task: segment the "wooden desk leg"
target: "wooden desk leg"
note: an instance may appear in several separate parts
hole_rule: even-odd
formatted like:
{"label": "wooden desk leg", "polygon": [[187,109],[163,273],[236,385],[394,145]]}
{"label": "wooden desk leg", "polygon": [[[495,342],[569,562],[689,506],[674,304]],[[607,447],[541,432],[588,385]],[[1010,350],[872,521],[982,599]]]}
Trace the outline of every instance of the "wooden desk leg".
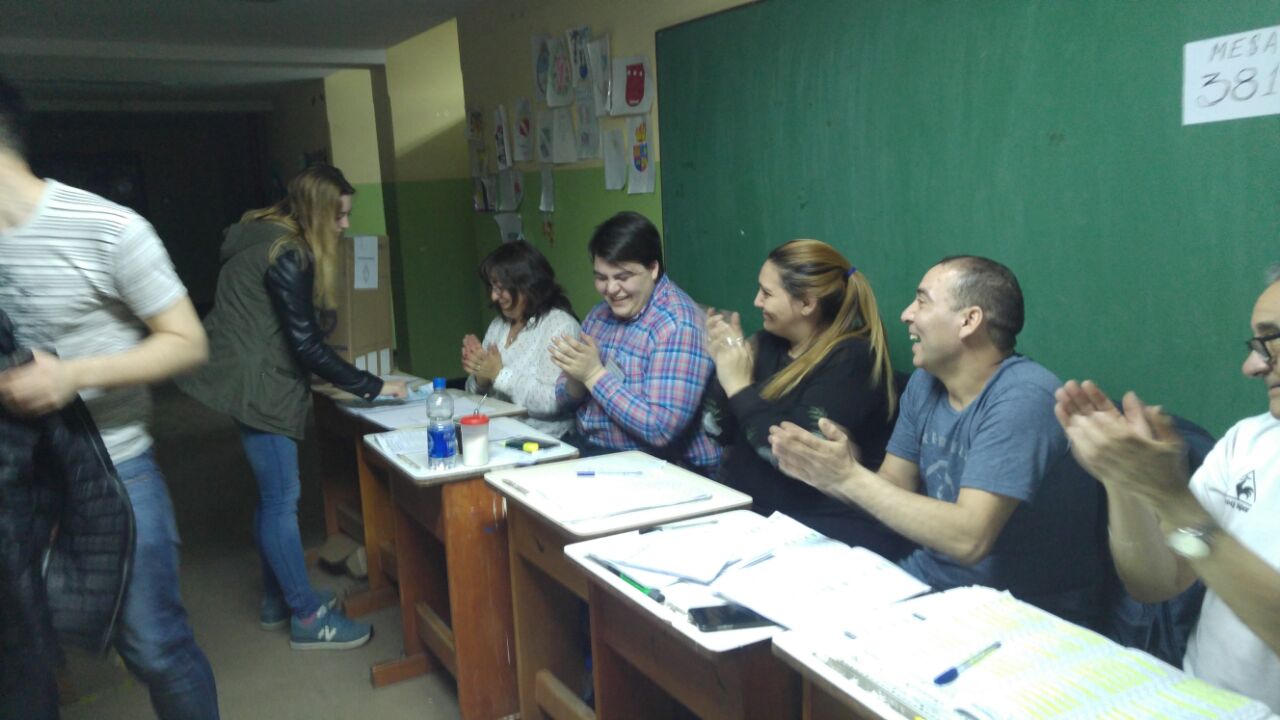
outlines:
{"label": "wooden desk leg", "polygon": [[365,592],[349,597],[345,604],[346,613],[353,618],[396,604],[397,596],[388,576],[394,569],[384,567],[384,547],[393,548],[395,540],[395,512],[392,502],[386,474],[370,466],[363,441],[356,441],[356,461],[364,529],[364,540],[368,563],[368,577],[369,589]]}
{"label": "wooden desk leg", "polygon": [[[396,506],[393,510],[395,549],[400,570],[399,581],[399,599],[404,639],[404,655],[399,659],[377,664],[370,670],[374,687],[379,687],[433,671],[438,667],[424,646],[419,629],[418,603],[426,603],[443,611],[447,584],[445,569],[440,561],[439,543],[415,520]],[[434,488],[421,492],[438,492]]]}
{"label": "wooden desk leg", "polygon": [[[580,698],[582,683],[587,677],[586,660],[589,650],[585,602],[525,557],[519,545],[521,537],[537,542],[535,531],[527,526],[536,523],[523,510],[513,506],[508,517],[510,546],[513,613],[516,643],[518,686],[522,720],[543,720],[549,718],[594,718],[594,713]],[[558,712],[548,712],[540,698],[549,699]],[[542,548],[549,552],[562,553],[561,547]]]}
{"label": "wooden desk leg", "polygon": [[456,649],[458,700],[462,717],[468,720],[495,720],[518,712],[511,598],[511,581],[505,512],[502,498],[488,488],[481,477],[443,485],[444,527],[452,627]]}

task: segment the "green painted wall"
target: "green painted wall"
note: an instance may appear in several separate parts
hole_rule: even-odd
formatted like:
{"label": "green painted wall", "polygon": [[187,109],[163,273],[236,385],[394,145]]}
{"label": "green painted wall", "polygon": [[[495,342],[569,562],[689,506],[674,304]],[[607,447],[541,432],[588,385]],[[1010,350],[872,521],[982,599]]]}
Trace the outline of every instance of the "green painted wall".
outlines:
{"label": "green painted wall", "polygon": [[1275,161],[1280,116],[1182,126],[1183,46],[1186,42],[1276,25],[1276,1],[1196,0],[1174,3],[1020,0],[982,2],[769,0],[659,32],[657,40],[669,264],[674,274],[694,273],[686,287],[699,301],[736,308],[758,323],[751,304],[757,270],[768,249],[794,237],[816,237],[838,246],[874,283],[897,367],[908,367],[908,342],[898,318],[924,271],[943,255],[986,254],[1010,265],[1024,286],[1028,320],[1018,348],[1064,377],[1093,377],[1116,396],[1128,388],[1219,433],[1239,418],[1265,410],[1263,386],[1240,376],[1249,316],[1267,265],[1280,259],[1280,164]]}
{"label": "green painted wall", "polygon": [[[352,183],[356,190],[350,218],[350,224],[349,235],[386,235],[388,230],[384,208],[384,191],[381,183]],[[392,238],[393,244],[396,238]]]}

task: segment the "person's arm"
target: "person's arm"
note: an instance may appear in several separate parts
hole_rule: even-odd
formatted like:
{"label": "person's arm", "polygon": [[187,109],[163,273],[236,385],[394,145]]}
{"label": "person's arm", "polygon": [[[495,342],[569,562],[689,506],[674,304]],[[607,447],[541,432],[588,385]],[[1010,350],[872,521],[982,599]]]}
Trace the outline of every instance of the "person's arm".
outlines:
{"label": "person's arm", "polygon": [[206,361],[208,353],[205,332],[188,297],[183,295],[157,314],[142,319],[150,333],[133,348],[117,353],[63,360],[46,352],[34,351],[34,362],[0,374],[0,400],[9,410],[25,415],[38,415],[54,411],[70,402],[82,390],[93,388],[107,389],[159,382],[197,367]]}
{"label": "person's arm", "polygon": [[[1212,550],[1206,558],[1192,560],[1175,554],[1167,546],[1166,537],[1180,527],[1209,527],[1217,524],[1189,487],[1182,443],[1170,419],[1157,408],[1148,407],[1133,393],[1126,393],[1122,414],[1095,384],[1086,381],[1082,386],[1070,381],[1058,391],[1056,412],[1072,443],[1073,455],[1107,488],[1112,554],[1125,587],[1136,599],[1147,602],[1166,600],[1187,588],[1198,575],[1273,652],[1280,653],[1280,598],[1280,572],[1223,529],[1211,531]],[[1225,473],[1228,442],[1217,444],[1198,473]]]}
{"label": "person's arm", "polygon": [[304,263],[300,250],[286,250],[269,266],[264,279],[266,289],[294,358],[305,373],[315,374],[339,388],[367,400],[375,399],[383,389],[383,380],[375,375],[358,369],[344,360],[326,344],[316,321],[312,297],[314,278],[314,265],[310,262]]}
{"label": "person's arm", "polygon": [[584,384],[608,417],[631,436],[653,447],[664,447],[674,440],[693,420],[699,408],[706,383],[713,369],[712,364],[703,347],[702,327],[680,321],[660,331],[641,384],[630,384],[614,373],[598,372],[588,378]]}
{"label": "person's arm", "polygon": [[561,407],[556,390],[561,371],[552,361],[548,349],[553,337],[561,335],[576,336],[581,332],[577,321],[567,313],[551,311],[532,328],[527,327],[523,332],[533,334],[529,339],[537,350],[524,361],[506,364],[494,380],[494,388],[511,398],[514,403],[527,409],[531,414],[545,416],[555,415]]}

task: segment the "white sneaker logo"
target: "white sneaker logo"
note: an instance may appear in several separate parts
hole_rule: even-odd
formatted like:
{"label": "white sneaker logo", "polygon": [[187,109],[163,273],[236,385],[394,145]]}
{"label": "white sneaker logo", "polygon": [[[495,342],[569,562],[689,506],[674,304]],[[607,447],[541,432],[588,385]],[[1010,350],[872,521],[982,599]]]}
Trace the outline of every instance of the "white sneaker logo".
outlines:
{"label": "white sneaker logo", "polygon": [[332,641],[337,632],[335,627],[330,626],[321,628],[318,637],[319,640],[326,642]]}

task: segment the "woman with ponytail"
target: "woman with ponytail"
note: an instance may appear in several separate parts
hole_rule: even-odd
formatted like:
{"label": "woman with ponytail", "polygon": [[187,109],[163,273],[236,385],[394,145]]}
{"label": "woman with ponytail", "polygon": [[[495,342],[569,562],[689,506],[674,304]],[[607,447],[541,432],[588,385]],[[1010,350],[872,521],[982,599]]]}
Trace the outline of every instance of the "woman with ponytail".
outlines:
{"label": "woman with ponytail", "polygon": [[371,626],[349,620],[337,609],[334,593],[313,591],[306,570],[297,519],[300,488],[296,442],[303,437],[309,399],[308,377],[313,374],[367,401],[381,395],[404,397],[407,393],[404,381],[385,381],[344,361],[326,344],[317,320],[317,310],[332,310],[341,234],[348,227],[354,189],[337,168],[313,164],[290,181],[286,197],[270,207],[249,211],[225,233],[214,306],[204,322],[210,345],[210,362],[197,374],[178,380],[183,391],[212,408],[234,418],[260,491],[254,529],[262,561],[263,587],[260,622],[264,630],[289,626],[294,649],[338,649],[356,647],[371,638]]}
{"label": "woman with ponytail", "polygon": [[867,467],[879,466],[896,416],[897,394],[884,330],[869,280],[830,245],[816,240],[801,239],[788,242],[771,251],[761,269],[754,306],[761,310],[764,330],[745,340],[737,312],[728,317],[708,311],[707,341],[719,387],[709,392],[708,429],[727,449],[716,479],[753,496],[755,510],[766,515],[778,510],[830,537],[897,559],[908,549],[905,540],[868,515],[782,473],[776,466],[768,441],[770,427],[787,420],[818,433],[818,420],[825,417],[847,428]]}

